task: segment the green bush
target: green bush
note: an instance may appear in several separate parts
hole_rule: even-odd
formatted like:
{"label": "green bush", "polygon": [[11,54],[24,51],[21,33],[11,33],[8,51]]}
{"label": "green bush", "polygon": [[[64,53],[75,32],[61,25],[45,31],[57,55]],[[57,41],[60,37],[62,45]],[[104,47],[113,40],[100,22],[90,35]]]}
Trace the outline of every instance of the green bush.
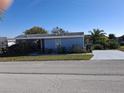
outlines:
{"label": "green bush", "polygon": [[80,53],[87,52],[84,50],[83,49],[81,46],[77,45],[73,45],[70,50],[72,53]]}
{"label": "green bush", "polygon": [[104,48],[105,47],[101,44],[94,44],[93,46],[93,50],[103,50]]}
{"label": "green bush", "polygon": [[7,55],[27,55],[31,53],[38,52],[37,47],[34,46],[26,43],[19,43],[21,44],[16,44],[8,48]]}
{"label": "green bush", "polygon": [[117,40],[109,40],[108,43],[108,48],[111,49],[115,49],[119,48],[119,44]]}
{"label": "green bush", "polygon": [[120,45],[123,46],[124,46],[124,42],[120,42]]}
{"label": "green bush", "polygon": [[58,47],[57,50],[58,55],[59,54],[63,54],[67,53],[67,51],[65,47]]}
{"label": "green bush", "polygon": [[84,49],[86,52],[91,53],[92,51],[92,45],[90,43],[89,45],[87,44],[85,49]]}
{"label": "green bush", "polygon": [[45,53],[47,54],[51,54],[55,51],[52,49],[45,49]]}

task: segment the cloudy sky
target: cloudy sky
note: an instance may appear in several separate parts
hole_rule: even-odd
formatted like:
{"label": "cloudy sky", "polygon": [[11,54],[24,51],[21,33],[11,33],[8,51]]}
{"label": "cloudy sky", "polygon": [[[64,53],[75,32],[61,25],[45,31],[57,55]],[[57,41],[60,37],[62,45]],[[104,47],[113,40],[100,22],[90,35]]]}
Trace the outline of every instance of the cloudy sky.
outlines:
{"label": "cloudy sky", "polygon": [[44,28],[49,31],[53,28],[57,26],[64,28],[66,30],[73,32],[78,31],[76,32],[82,31],[86,33],[94,28],[104,29],[106,33],[113,33],[117,35],[118,36],[124,34],[124,0],[14,0],[14,2],[12,6],[7,10],[0,23],[0,36],[14,37],[18,35],[23,33],[26,29],[30,28],[33,26],[40,26]]}

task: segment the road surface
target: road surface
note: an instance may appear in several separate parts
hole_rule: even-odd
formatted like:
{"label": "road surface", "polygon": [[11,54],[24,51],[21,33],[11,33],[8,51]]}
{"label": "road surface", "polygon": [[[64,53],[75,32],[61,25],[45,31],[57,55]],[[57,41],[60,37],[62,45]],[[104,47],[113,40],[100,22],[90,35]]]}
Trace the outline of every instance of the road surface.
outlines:
{"label": "road surface", "polygon": [[124,52],[117,50],[95,50],[94,49],[93,54],[94,55],[91,60],[124,60]]}
{"label": "road surface", "polygon": [[56,62],[48,61],[46,62],[26,62],[0,63],[0,93],[124,93],[124,61],[76,61],[67,61],[69,62],[60,61]]}

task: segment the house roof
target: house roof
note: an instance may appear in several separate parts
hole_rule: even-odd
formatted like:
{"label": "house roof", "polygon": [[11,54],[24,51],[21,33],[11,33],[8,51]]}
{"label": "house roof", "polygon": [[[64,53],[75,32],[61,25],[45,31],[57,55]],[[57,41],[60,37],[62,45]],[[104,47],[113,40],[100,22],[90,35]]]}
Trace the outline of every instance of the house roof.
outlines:
{"label": "house roof", "polygon": [[24,35],[20,35],[15,38],[16,39],[46,39],[59,38],[66,38],[79,37],[84,37],[84,32],[74,32],[72,33],[57,34],[38,34]]}

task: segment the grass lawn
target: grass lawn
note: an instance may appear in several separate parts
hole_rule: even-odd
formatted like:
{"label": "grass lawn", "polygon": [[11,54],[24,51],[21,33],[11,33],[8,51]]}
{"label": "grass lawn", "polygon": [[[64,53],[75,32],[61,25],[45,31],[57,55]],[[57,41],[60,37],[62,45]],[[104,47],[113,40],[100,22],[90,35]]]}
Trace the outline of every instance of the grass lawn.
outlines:
{"label": "grass lawn", "polygon": [[25,56],[11,57],[0,57],[0,62],[16,61],[50,61],[65,60],[87,60],[91,59],[93,55],[89,54],[68,54],[64,55],[50,55],[36,56]]}
{"label": "grass lawn", "polygon": [[119,50],[124,51],[124,46],[120,46]]}

